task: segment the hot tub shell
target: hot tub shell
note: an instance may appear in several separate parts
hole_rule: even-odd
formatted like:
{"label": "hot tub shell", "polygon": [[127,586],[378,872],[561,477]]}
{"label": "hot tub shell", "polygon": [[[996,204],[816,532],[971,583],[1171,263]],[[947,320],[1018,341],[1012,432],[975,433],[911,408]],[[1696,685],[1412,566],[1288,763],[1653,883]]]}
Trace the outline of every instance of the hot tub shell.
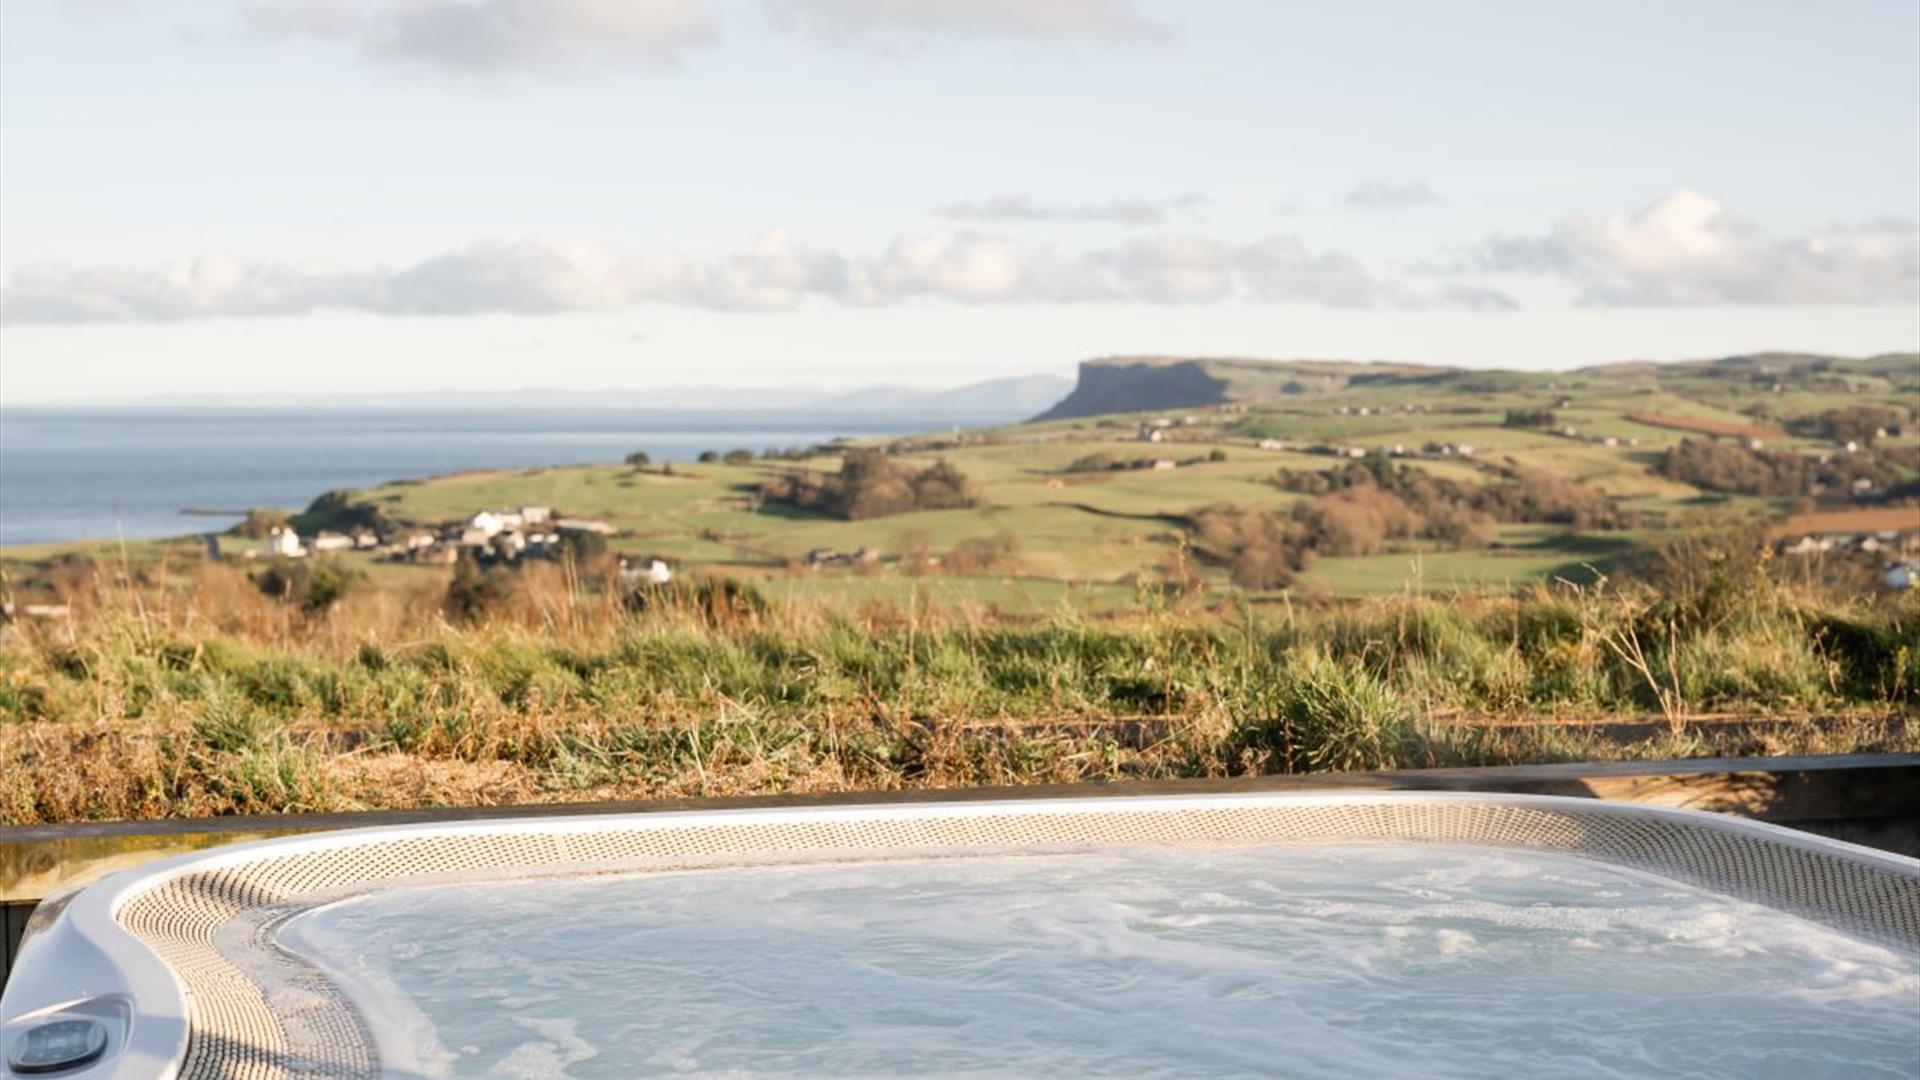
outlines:
{"label": "hot tub shell", "polygon": [[241,845],[140,867],[47,902],[37,911],[0,1008],[0,1049],[10,1049],[34,1027],[58,1016],[91,1016],[107,1028],[108,1048],[96,1061],[52,1076],[91,1080],[327,1077],[336,1080],[408,1075],[398,1043],[315,967],[275,944],[278,925],[302,911],[367,891],[439,882],[815,862],[838,862],[1193,844],[1255,845],[1369,841],[1454,843],[1567,853],[1638,869],[1794,913],[1871,940],[1920,951],[1920,861],[1720,814],[1555,797],[1458,793],[1366,793],[1362,794],[1234,794],[910,804],[586,816],[348,830]]}

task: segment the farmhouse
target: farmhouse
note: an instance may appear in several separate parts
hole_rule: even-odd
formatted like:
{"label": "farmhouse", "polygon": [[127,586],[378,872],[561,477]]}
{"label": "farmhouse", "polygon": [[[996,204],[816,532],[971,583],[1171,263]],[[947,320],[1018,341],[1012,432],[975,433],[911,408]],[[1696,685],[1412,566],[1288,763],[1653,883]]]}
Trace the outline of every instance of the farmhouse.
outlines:
{"label": "farmhouse", "polygon": [[308,553],[298,535],[291,527],[275,525],[270,529],[265,553],[268,557],[291,558],[302,558]]}

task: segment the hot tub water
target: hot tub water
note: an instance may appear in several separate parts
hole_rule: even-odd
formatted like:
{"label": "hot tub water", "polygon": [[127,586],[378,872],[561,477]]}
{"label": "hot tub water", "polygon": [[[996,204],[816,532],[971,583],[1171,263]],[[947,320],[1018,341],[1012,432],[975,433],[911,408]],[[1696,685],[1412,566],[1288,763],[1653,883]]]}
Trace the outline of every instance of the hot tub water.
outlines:
{"label": "hot tub water", "polygon": [[294,917],[279,941],[322,968],[411,1046],[419,1072],[432,1077],[551,1078],[864,1076],[1743,1077],[1912,1076],[1920,1051],[1920,959],[1768,908],[1574,856],[1443,845],[1350,844],[1235,848],[1168,848],[547,879],[383,890]]}

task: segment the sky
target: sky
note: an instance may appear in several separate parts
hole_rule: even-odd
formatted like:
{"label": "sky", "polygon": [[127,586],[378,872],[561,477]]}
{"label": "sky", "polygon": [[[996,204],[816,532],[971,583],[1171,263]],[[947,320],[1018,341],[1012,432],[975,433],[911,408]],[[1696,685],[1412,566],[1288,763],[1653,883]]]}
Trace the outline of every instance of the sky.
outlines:
{"label": "sky", "polygon": [[1920,5],[1907,0],[1662,2],[1147,0],[9,0],[0,5],[0,404],[220,394],[249,396],[719,386],[951,385],[998,376],[1070,372],[1082,358],[1130,353],[1405,360],[1528,368],[1785,349],[1851,354],[1920,349]]}

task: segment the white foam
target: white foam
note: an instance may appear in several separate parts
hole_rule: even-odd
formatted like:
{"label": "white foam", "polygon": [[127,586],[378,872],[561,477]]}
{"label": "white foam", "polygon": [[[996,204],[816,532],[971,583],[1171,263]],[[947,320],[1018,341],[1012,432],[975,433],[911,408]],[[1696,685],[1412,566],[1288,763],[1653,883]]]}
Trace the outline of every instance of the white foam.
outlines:
{"label": "white foam", "polygon": [[1343,845],[1320,847],[1158,849],[1098,854],[754,869],[388,891],[292,919],[281,941],[330,968],[361,1000],[399,994],[417,1059],[430,1077],[595,1080],[641,1076],[1159,1076],[1447,1077],[1910,1076],[1920,1050],[1920,960],[1779,912],[1581,859],[1446,846]]}

